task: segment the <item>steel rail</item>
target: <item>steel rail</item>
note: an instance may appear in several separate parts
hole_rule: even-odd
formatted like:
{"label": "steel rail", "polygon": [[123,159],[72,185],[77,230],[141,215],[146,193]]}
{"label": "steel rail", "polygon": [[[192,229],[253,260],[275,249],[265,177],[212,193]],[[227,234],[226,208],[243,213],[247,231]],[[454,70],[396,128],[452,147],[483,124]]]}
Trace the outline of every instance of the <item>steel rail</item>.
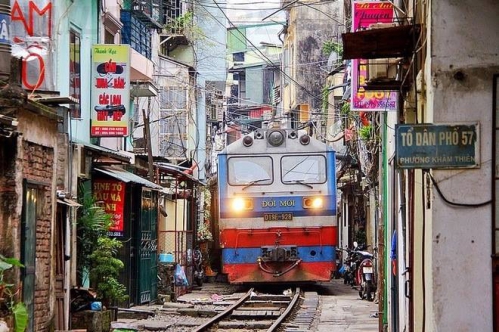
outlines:
{"label": "steel rail", "polygon": [[206,331],[209,328],[214,324],[218,322],[227,316],[231,314],[233,310],[234,310],[240,306],[249,298],[250,298],[255,288],[251,288],[248,292],[235,303],[232,305],[227,309],[221,313],[211,319],[210,320],[194,330],[196,332]]}
{"label": "steel rail", "polygon": [[272,326],[268,328],[267,332],[272,332],[276,330],[287,317],[293,309],[295,306],[300,296],[301,291],[299,287],[295,289],[295,293],[293,297],[287,308],[272,325]]}

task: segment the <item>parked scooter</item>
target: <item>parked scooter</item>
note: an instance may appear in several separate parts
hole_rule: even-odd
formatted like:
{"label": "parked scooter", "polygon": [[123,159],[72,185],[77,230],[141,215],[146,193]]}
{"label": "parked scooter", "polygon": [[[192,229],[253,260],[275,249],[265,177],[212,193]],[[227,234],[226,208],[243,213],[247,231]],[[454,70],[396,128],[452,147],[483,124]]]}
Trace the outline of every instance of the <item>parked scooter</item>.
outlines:
{"label": "parked scooter", "polygon": [[196,247],[193,252],[193,257],[194,273],[193,277],[195,281],[198,286],[202,286],[203,284],[204,279],[205,275],[203,267],[203,262],[202,253],[198,246]]}
{"label": "parked scooter", "polygon": [[346,255],[343,261],[343,264],[339,270],[340,274],[344,281],[344,284],[347,284],[353,287],[355,286],[355,279],[358,261],[357,263],[358,258],[355,251],[348,248],[340,249],[347,254]]}
{"label": "parked scooter", "polygon": [[354,243],[355,248],[355,252],[358,258],[359,258],[359,262],[356,273],[356,283],[359,287],[359,295],[361,299],[365,299],[369,301],[373,301],[375,296],[376,288],[376,281],[374,268],[373,261],[373,254],[366,251],[361,250],[357,250],[358,246],[357,243]]}

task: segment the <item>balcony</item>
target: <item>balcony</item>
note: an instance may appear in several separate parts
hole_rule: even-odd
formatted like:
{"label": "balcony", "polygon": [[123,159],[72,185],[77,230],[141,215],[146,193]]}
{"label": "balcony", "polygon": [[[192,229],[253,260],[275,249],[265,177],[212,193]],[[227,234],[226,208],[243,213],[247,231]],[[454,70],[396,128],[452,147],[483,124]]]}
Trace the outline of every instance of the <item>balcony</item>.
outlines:
{"label": "balcony", "polygon": [[123,4],[123,10],[132,12],[137,18],[149,27],[155,29],[161,29],[162,27],[161,20],[164,14],[163,11],[163,0],[125,0]]}
{"label": "balcony", "polygon": [[166,55],[177,47],[181,45],[188,45],[189,40],[188,36],[192,36],[193,30],[193,13],[189,11],[184,14],[174,17],[170,17],[165,15],[165,25],[160,35],[161,39],[160,45],[162,53]]}

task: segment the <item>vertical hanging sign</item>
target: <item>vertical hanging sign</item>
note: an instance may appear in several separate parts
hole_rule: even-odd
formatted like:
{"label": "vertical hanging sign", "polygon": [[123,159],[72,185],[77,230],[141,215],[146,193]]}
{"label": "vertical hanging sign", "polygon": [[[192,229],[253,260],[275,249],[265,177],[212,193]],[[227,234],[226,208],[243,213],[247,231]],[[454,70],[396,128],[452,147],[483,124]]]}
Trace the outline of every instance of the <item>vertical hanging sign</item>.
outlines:
{"label": "vertical hanging sign", "polygon": [[128,135],[128,126],[130,110],[127,110],[130,103],[130,50],[129,45],[115,45],[111,44],[105,45],[94,45],[92,49],[92,87],[91,110],[91,137],[120,137]]}
{"label": "vertical hanging sign", "polygon": [[[398,93],[394,91],[366,91],[364,88],[367,75],[367,60],[361,59],[353,59],[351,67],[351,110],[356,111],[397,111],[397,99]],[[381,23],[392,23],[394,17],[393,4],[388,1],[353,1],[352,26],[352,32],[369,29],[374,25]]]}
{"label": "vertical hanging sign", "polygon": [[93,191],[96,201],[102,202],[105,212],[111,215],[113,224],[109,229],[108,236],[124,236],[124,208],[125,190],[126,184],[120,181],[100,179],[95,179],[93,183]]}

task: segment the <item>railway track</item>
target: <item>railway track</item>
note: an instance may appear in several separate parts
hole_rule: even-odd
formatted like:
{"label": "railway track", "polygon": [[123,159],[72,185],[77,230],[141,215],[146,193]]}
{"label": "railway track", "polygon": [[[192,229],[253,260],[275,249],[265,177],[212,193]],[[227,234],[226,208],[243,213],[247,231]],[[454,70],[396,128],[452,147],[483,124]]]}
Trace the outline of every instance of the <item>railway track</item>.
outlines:
{"label": "railway track", "polygon": [[300,288],[297,288],[289,294],[256,294],[253,287],[237,301],[225,310],[200,326],[192,330],[198,332],[225,330],[256,331],[276,331],[281,328],[283,323],[296,308],[302,294]]}

